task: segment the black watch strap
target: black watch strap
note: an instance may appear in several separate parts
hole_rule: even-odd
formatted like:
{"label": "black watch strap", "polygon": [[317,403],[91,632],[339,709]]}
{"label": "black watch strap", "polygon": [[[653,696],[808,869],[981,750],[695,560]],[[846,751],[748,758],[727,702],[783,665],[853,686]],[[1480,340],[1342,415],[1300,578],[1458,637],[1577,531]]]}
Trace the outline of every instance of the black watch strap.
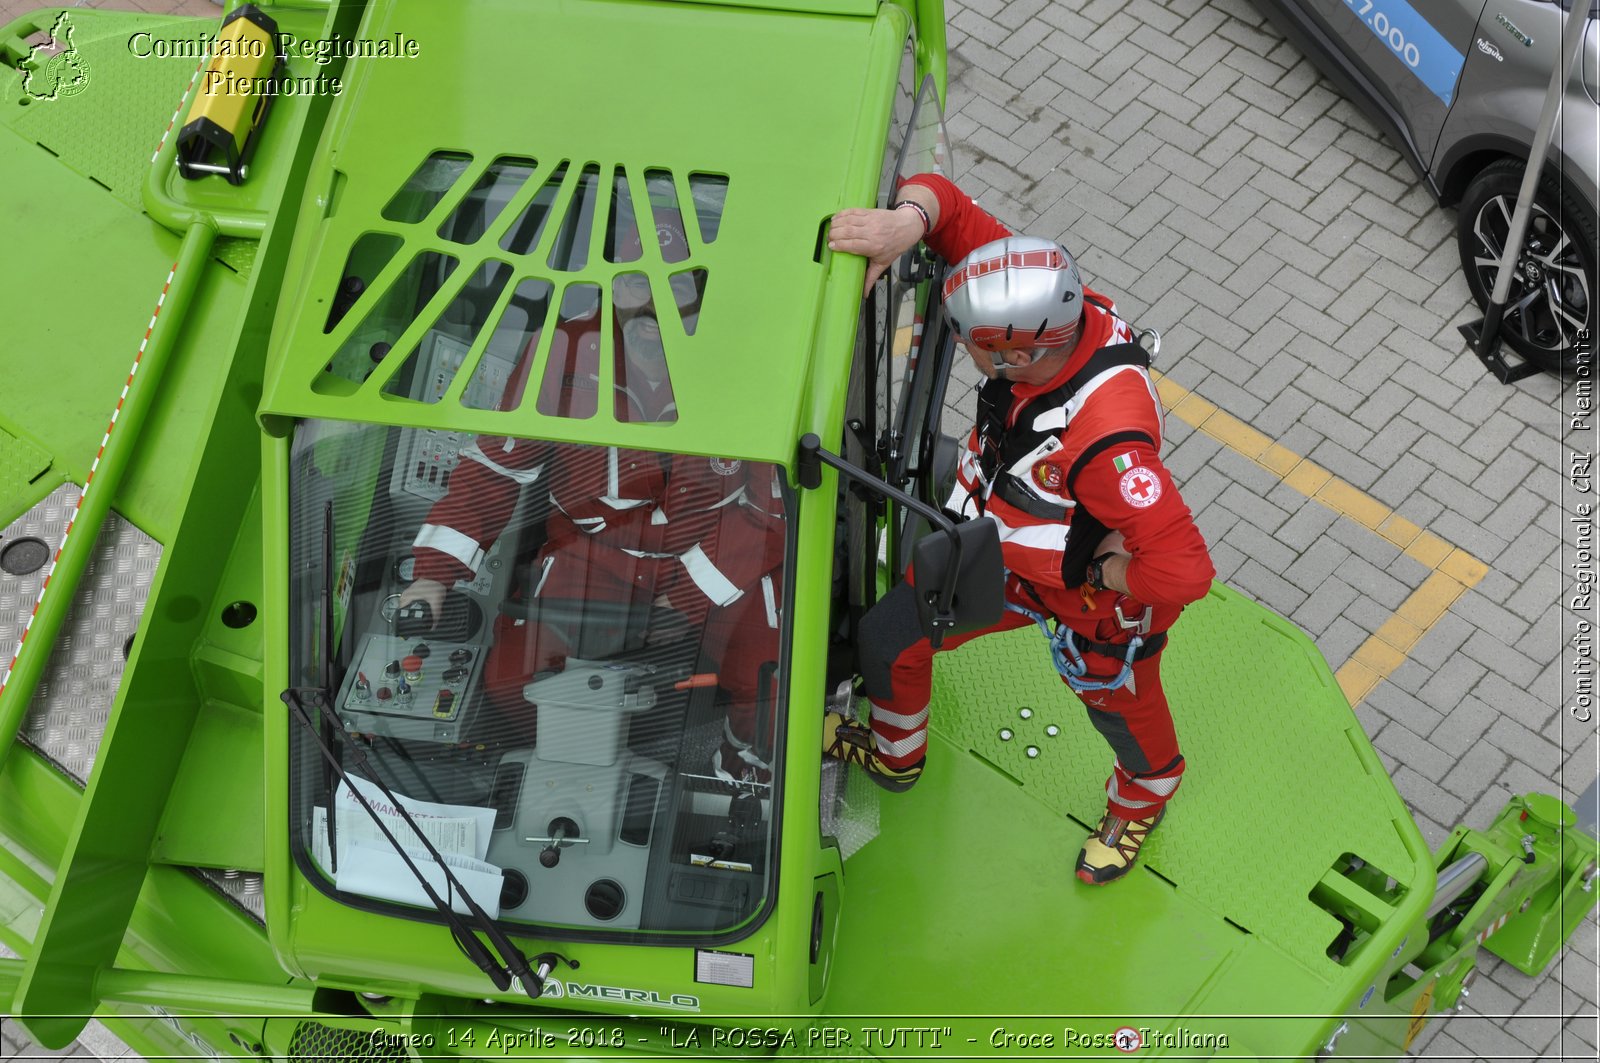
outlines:
{"label": "black watch strap", "polygon": [[1093,558],[1087,566],[1086,577],[1090,586],[1096,590],[1107,590],[1104,580],[1103,566],[1105,561],[1115,556],[1115,551],[1108,551]]}

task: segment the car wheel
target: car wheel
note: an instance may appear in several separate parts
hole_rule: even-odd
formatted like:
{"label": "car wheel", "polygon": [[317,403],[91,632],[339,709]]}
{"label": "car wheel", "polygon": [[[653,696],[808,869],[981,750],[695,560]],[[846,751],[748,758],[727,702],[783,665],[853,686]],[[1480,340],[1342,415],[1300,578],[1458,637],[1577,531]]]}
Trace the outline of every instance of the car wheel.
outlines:
{"label": "car wheel", "polygon": [[[1520,355],[1548,371],[1563,372],[1592,359],[1596,312],[1596,222],[1593,214],[1579,198],[1547,178],[1539,183],[1522,246],[1518,252],[1501,329],[1501,339]],[[1459,207],[1458,243],[1461,262],[1471,293],[1480,308],[1488,308],[1524,173],[1523,162],[1505,158],[1483,169],[1471,182]]]}

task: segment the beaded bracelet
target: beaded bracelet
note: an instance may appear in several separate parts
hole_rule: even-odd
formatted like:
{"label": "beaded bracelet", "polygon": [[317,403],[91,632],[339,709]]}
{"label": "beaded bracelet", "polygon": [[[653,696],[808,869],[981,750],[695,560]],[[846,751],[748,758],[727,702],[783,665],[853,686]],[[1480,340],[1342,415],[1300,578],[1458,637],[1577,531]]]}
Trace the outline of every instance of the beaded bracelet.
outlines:
{"label": "beaded bracelet", "polygon": [[925,237],[931,232],[933,225],[928,212],[923,206],[916,202],[908,199],[904,199],[894,204],[892,209],[898,210],[903,207],[910,207],[915,210],[920,217],[924,227],[923,237]]}

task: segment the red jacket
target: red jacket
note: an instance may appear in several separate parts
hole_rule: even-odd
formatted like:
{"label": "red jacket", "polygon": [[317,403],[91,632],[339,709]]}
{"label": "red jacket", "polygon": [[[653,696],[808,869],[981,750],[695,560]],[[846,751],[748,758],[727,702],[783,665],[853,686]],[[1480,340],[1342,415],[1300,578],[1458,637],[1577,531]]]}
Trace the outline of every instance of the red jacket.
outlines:
{"label": "red jacket", "polygon": [[[993,495],[978,466],[979,442],[976,428],[969,436],[951,506],[975,517],[981,509],[999,525],[1006,568],[1029,582],[1056,614],[1064,619],[1091,620],[1110,617],[1115,594],[1097,594],[1092,605],[1080,592],[1085,574],[1061,572],[1062,555],[1075,507],[1080,504],[1107,526],[1122,532],[1131,558],[1127,578],[1131,596],[1156,608],[1155,627],[1169,627],[1183,606],[1205,595],[1215,574],[1205,543],[1159,456],[1163,415],[1154,385],[1142,367],[1121,365],[1089,381],[1066,407],[1052,411],[1063,426],[1049,450],[1035,455],[1028,468],[1013,471],[1042,501],[1069,504],[1064,519],[1036,517]],[[983,244],[1013,234],[944,177],[924,173],[905,182],[933,191],[940,204],[939,224],[927,238],[928,246],[952,265]],[[1076,349],[1055,379],[1041,385],[1015,384],[1008,426],[1031,400],[1064,384],[1103,346],[1132,340],[1127,322],[1087,300],[1109,301],[1086,290],[1084,326]],[[1114,433],[1140,432],[1154,443],[1111,444],[1082,466],[1073,485],[1075,498],[1067,493],[1067,475],[1078,458]]]}

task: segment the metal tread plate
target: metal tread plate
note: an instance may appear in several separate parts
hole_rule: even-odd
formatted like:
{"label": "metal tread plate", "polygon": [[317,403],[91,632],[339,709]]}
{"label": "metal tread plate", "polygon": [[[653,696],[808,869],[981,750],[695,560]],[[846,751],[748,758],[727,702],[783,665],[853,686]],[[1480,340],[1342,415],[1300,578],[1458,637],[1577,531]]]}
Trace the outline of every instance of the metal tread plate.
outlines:
{"label": "metal tread plate", "polygon": [[262,873],[230,869],[192,868],[194,873],[233,904],[256,921],[264,925],[264,904],[263,877]]}
{"label": "metal tread plate", "polygon": [[[89,563],[23,723],[19,738],[82,786],[88,778],[122,678],[125,663],[124,648],[137,629],[161,554],[161,545],[113,512],[102,529]],[[0,533],[0,549],[21,539],[42,541],[51,558],[59,548],[81,492],[76,484],[63,484]],[[0,570],[0,666],[9,668],[49,570],[49,564],[22,575]]]}

